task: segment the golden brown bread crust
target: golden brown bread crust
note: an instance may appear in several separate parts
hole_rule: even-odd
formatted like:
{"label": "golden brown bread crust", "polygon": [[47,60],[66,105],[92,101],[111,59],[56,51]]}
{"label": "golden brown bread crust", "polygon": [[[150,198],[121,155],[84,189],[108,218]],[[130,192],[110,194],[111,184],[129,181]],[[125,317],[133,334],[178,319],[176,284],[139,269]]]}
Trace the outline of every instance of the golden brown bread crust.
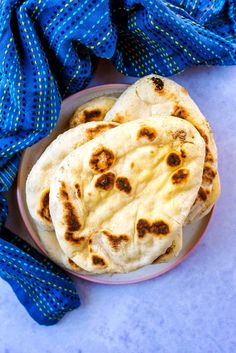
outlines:
{"label": "golden brown bread crust", "polygon": [[110,96],[101,96],[103,97],[98,97],[93,99],[88,102],[87,102],[76,109],[69,123],[70,128],[72,128],[81,124],[93,121],[102,121],[104,118],[106,114],[111,108],[115,102],[117,98]]}

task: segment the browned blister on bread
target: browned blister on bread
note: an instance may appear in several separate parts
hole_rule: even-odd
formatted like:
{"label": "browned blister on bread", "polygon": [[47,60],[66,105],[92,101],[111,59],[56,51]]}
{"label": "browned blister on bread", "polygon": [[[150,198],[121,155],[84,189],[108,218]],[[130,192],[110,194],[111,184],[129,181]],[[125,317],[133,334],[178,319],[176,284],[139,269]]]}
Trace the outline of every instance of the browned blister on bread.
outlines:
{"label": "browned blister on bread", "polygon": [[102,96],[93,99],[87,102],[76,109],[69,123],[70,128],[72,128],[81,124],[93,121],[102,121],[107,113],[111,108],[114,104],[116,100],[116,98],[111,96]]}

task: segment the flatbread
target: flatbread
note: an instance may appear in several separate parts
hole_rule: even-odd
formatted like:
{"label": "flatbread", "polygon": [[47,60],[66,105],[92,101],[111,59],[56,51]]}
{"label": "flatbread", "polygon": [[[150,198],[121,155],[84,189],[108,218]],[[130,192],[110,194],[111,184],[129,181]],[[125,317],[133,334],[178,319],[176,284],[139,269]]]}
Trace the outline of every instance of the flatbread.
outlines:
{"label": "flatbread", "polygon": [[55,232],[54,230],[50,231],[49,230],[45,230],[37,226],[37,233],[44,248],[49,258],[56,263],[61,266],[70,270],[77,272],[81,272],[82,270],[79,266],[75,264],[73,260],[67,257],[60,247],[60,246],[56,237]]}
{"label": "flatbread", "polygon": [[[206,201],[204,210],[202,210],[202,213],[198,214],[198,208],[191,208],[194,210],[190,213],[192,214],[188,216],[188,223],[190,223],[194,220],[198,220],[203,217],[207,215],[212,209],[214,205],[213,203],[212,205],[212,199],[218,199],[218,198],[220,194],[220,183],[219,174],[217,173],[213,181],[212,186],[211,194],[211,198],[209,197]],[[200,197],[199,193],[198,191],[198,195],[195,201],[196,203]],[[191,215],[191,219],[190,217]]]}
{"label": "flatbread", "polygon": [[39,237],[45,249],[50,257],[56,262],[61,263],[68,268],[75,270],[76,266],[73,261],[68,259],[60,248],[57,240],[51,218],[49,207],[49,196],[51,180],[58,166],[67,155],[75,149],[100,134],[109,129],[116,127],[117,123],[101,122],[89,122],[69,130],[58,136],[46,149],[34,165],[28,176],[26,183],[26,199],[29,212],[35,223]]}
{"label": "flatbread", "polygon": [[[210,125],[197,106],[190,97],[186,89],[173,81],[157,75],[149,75],[139,80],[129,87],[118,99],[105,118],[106,121],[113,121],[122,123],[147,116],[153,116],[158,117],[164,114],[178,117],[188,121],[194,125],[204,139],[206,144],[206,155],[201,187],[200,187],[198,196],[185,223],[190,223],[195,220],[199,219],[209,211],[215,203],[220,193],[220,186],[217,168],[217,151]],[[219,192],[212,192],[213,184],[215,178],[218,185],[214,188]]]}
{"label": "flatbread", "polygon": [[80,124],[85,123],[92,121],[102,121],[107,113],[109,111],[116,101],[116,97],[110,96],[102,96],[93,99],[89,101],[77,108],[72,117],[70,120],[69,124],[70,128],[72,128]]}
{"label": "flatbread", "polygon": [[176,238],[182,234],[182,226],[196,197],[201,182],[205,155],[205,142],[193,125],[186,121],[173,117],[165,117],[157,119],[153,118],[141,119],[124,124],[108,131],[70,153],[62,162],[54,175],[50,191],[50,210],[57,237],[62,249],[77,265],[85,270],[93,273],[116,272],[128,272],[151,263],[159,256],[165,253]]}
{"label": "flatbread", "polygon": [[183,240],[182,233],[180,233],[172,243],[170,247],[168,248],[167,249],[164,254],[160,255],[156,260],[154,260],[153,264],[164,263],[168,262],[174,258],[177,257],[182,248]]}

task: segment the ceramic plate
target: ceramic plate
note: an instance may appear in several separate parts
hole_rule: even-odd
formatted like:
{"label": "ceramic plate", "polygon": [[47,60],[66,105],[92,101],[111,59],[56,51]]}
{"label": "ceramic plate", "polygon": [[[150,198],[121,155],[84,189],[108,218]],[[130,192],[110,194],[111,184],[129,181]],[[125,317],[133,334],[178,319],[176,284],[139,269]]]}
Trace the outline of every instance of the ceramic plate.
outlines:
{"label": "ceramic plate", "polygon": [[[34,164],[50,142],[54,140],[62,131],[66,129],[69,119],[77,107],[96,97],[104,95],[109,95],[118,96],[126,89],[128,85],[122,84],[110,84],[95,87],[84,90],[69,97],[62,102],[60,115],[57,126],[50,135],[31,147],[25,150],[21,160],[17,183],[17,196],[20,212],[26,227],[37,246],[45,255],[46,253],[39,239],[33,222],[27,209],[25,193],[25,183],[28,175]],[[93,282],[107,284],[123,284],[141,282],[158,276],[169,271],[175,267],[185,259],[197,244],[202,237],[210,220],[212,212],[201,220],[191,225],[185,226],[183,234],[183,247],[178,256],[167,263],[147,265],[140,269],[129,273],[123,274],[88,275],[85,273],[70,272],[77,276]]]}

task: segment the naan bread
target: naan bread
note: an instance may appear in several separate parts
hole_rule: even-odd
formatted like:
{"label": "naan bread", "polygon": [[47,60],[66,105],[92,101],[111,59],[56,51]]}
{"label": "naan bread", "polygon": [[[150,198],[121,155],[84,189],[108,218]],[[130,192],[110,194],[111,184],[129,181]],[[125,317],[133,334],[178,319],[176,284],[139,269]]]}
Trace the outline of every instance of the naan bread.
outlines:
{"label": "naan bread", "polygon": [[107,113],[109,111],[116,101],[116,98],[112,96],[102,96],[93,99],[82,105],[78,108],[77,108],[72,117],[69,124],[71,129],[72,128],[80,124],[92,121],[102,121]]}
{"label": "naan bread", "polygon": [[182,248],[183,239],[182,234],[181,232],[172,243],[170,247],[168,248],[167,249],[164,254],[160,255],[153,263],[154,264],[168,262],[174,258],[175,257],[177,257]]}
{"label": "naan bread", "polygon": [[51,180],[58,166],[67,155],[75,149],[100,134],[118,125],[116,123],[102,122],[89,122],[69,130],[58,136],[46,149],[36,163],[29,174],[26,183],[26,199],[29,212],[36,225],[39,237],[45,249],[50,257],[56,262],[61,263],[65,266],[71,269],[76,269],[76,265],[63,253],[59,246],[51,219],[49,208],[49,195]]}
{"label": "naan bread", "polygon": [[60,165],[55,174],[50,189],[50,212],[58,240],[63,251],[80,267],[87,271],[95,273],[114,272],[127,272],[151,263],[159,256],[165,253],[177,237],[182,236],[182,226],[195,199],[201,183],[205,153],[205,142],[193,125],[186,121],[173,117],[165,117],[157,119],[153,118],[141,119],[120,125],[78,148],[67,156]]}
{"label": "naan bread", "polygon": [[[158,118],[162,114],[175,116],[188,121],[194,125],[204,139],[206,144],[206,154],[202,182],[198,195],[187,219],[185,223],[190,223],[194,220],[200,219],[204,215],[209,212],[219,196],[220,192],[220,186],[217,168],[217,152],[211,129],[208,122],[189,95],[186,89],[182,87],[173,81],[156,75],[149,75],[139,80],[128,88],[118,99],[106,116],[104,120],[122,123],[147,116],[154,116]],[[212,192],[214,180],[216,180],[217,184],[216,188],[218,192]]]}
{"label": "naan bread", "polygon": [[[210,197],[206,200],[205,205],[205,209],[201,214],[201,218],[208,214],[211,210],[213,206],[212,203],[212,199],[218,199],[218,198],[220,194],[220,183],[219,174],[217,173],[213,181],[212,186],[211,195],[211,199]],[[195,208],[195,212],[192,211],[191,216],[192,217],[190,220],[190,214],[188,217],[188,223],[191,223],[193,219],[194,221],[198,218],[199,220],[199,217],[197,213],[197,208]],[[202,191],[200,190],[199,190],[198,195],[195,201],[196,202],[201,197],[199,194]],[[193,210],[193,207],[192,208]]]}
{"label": "naan bread", "polygon": [[49,258],[56,263],[61,266],[70,270],[78,272],[82,271],[82,269],[77,265],[73,262],[73,260],[67,257],[60,247],[60,246],[56,237],[55,232],[54,230],[44,230],[37,226],[37,233],[44,248]]}

